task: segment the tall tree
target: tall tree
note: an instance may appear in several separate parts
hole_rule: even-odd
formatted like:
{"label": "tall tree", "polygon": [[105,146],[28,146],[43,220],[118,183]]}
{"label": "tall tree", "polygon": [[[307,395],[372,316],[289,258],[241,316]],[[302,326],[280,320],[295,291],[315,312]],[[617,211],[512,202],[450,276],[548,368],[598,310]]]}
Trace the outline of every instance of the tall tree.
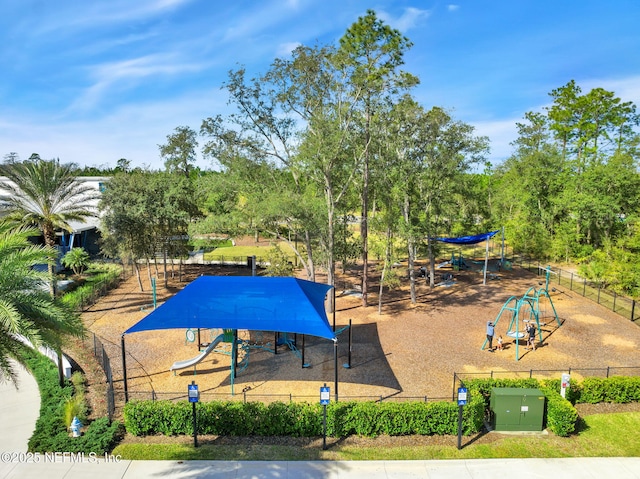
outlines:
{"label": "tall tree", "polygon": [[196,204],[194,192],[190,180],[182,176],[158,172],[135,172],[130,174],[120,173],[114,176],[107,184],[100,203],[100,208],[103,212],[102,218],[104,242],[102,251],[109,255],[133,260],[141,292],[144,289],[140,275],[138,260],[147,260],[149,276],[152,258],[155,263],[157,256],[163,257],[165,288],[167,284],[167,259],[184,255],[189,223],[199,214]]}
{"label": "tall tree", "polygon": [[451,117],[445,110],[439,107],[435,107],[421,115],[419,121],[417,156],[418,162],[416,171],[418,190],[418,203],[423,211],[423,234],[427,239],[427,249],[430,262],[431,287],[434,286],[435,271],[434,250],[431,238],[435,237],[440,228],[447,228],[446,223],[461,217],[460,198],[467,194],[462,177],[474,165],[482,162],[488,149],[488,138],[474,135],[474,127]]}
{"label": "tall tree", "polygon": [[[2,209],[8,217],[26,225],[36,226],[43,233],[45,245],[54,249],[56,242],[56,231],[60,230],[71,231],[70,221],[82,221],[89,217],[96,215],[95,202],[98,193],[93,187],[78,180],[71,165],[60,164],[59,160],[43,160],[33,154],[31,159],[22,163],[4,164],[0,166],[0,172],[11,181],[3,185],[4,192],[0,197]],[[49,263],[50,289],[51,294],[55,295],[55,262]]]}
{"label": "tall tree", "polygon": [[353,149],[354,126],[354,108],[346,96],[347,88],[341,71],[337,70],[335,64],[336,51],[331,48],[317,48],[299,47],[294,53],[290,62],[278,62],[275,77],[282,86],[287,108],[298,115],[307,128],[300,134],[301,142],[293,162],[293,169],[309,182],[307,192],[321,194],[325,204],[317,209],[322,226],[318,227],[321,250],[325,259],[329,285],[335,283],[336,241],[336,225],[339,216],[345,216],[350,206],[350,192],[359,162],[358,153]]}
{"label": "tall tree", "polygon": [[117,173],[108,182],[100,200],[102,244],[101,249],[104,256],[121,259],[125,264],[130,261],[134,268],[140,291],[144,291],[138,260],[144,259],[149,257],[153,248],[151,225],[145,205],[146,189],[149,183],[150,172],[134,172],[130,173]]}
{"label": "tall tree", "polygon": [[371,165],[372,158],[370,149],[371,137],[371,123],[381,107],[383,98],[407,89],[419,83],[417,78],[398,69],[404,62],[404,54],[413,44],[397,30],[391,28],[378,18],[373,10],[368,10],[365,16],[359,18],[346,32],[340,40],[339,54],[336,58],[340,68],[346,72],[351,89],[351,101],[355,104],[360,104],[363,112],[362,136],[360,146],[363,155],[361,189],[361,227],[363,272],[362,287],[362,298],[363,306],[367,306],[368,278],[368,224]]}
{"label": "tall tree", "polygon": [[[304,247],[302,251],[290,242],[305,268],[310,279],[315,279],[315,249],[319,239],[332,237],[311,212],[319,212],[317,192],[327,191],[326,176],[316,168],[319,163],[344,160],[344,150],[335,147],[341,142],[344,147],[344,135],[341,140],[336,133],[340,129],[329,132],[329,124],[333,128],[343,112],[337,112],[342,106],[337,95],[335,73],[330,63],[331,49],[300,47],[294,51],[291,59],[276,59],[268,72],[257,79],[246,81],[244,69],[232,72],[226,86],[238,110],[226,122],[220,117],[206,119],[200,131],[210,139],[205,146],[205,154],[215,158],[229,171],[244,172],[245,179],[259,170],[264,173],[243,194],[250,194],[254,200],[258,192],[263,199],[261,209],[245,210],[255,217],[262,211],[270,210],[271,215],[262,218],[262,227],[279,236],[280,240],[289,241],[288,234],[283,235],[277,224],[287,225],[287,233],[293,233],[295,238],[301,238]],[[334,185],[329,184],[329,195],[335,191]],[[332,266],[328,266],[330,283],[332,279]],[[318,140],[327,140],[320,149]],[[278,222],[273,214],[280,210]]]}
{"label": "tall tree", "polygon": [[167,136],[167,143],[159,146],[161,156],[165,161],[165,167],[168,172],[173,173],[179,173],[189,178],[196,159],[196,149],[198,145],[197,137],[197,133],[189,127],[183,126],[175,127],[175,132]]}
{"label": "tall tree", "polygon": [[53,262],[57,259],[57,251],[49,247],[29,243],[29,237],[39,234],[36,228],[21,227],[3,218],[0,222],[0,381],[7,379],[15,381],[15,373],[9,360],[12,358],[23,364],[25,363],[24,346],[20,338],[26,338],[35,346],[45,345],[60,352],[66,335],[81,337],[83,333],[83,325],[78,315],[64,306],[51,296],[42,287],[48,280],[47,273],[39,271],[34,265]]}

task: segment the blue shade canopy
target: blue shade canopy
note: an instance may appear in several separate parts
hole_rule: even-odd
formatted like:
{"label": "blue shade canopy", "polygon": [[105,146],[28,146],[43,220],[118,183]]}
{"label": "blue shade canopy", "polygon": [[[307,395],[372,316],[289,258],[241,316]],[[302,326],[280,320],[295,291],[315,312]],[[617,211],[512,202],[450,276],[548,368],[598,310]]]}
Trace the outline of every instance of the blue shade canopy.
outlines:
{"label": "blue shade canopy", "polygon": [[129,329],[123,334],[152,330],[188,328],[213,328],[284,332],[306,334],[331,339],[336,339],[327,317],[324,303],[326,295],[332,286],[289,277],[200,276]]}
{"label": "blue shade canopy", "polygon": [[500,231],[500,230],[490,232],[472,236],[466,236],[454,238],[434,238],[434,240],[446,243],[466,245],[476,244],[484,241],[492,237]]}

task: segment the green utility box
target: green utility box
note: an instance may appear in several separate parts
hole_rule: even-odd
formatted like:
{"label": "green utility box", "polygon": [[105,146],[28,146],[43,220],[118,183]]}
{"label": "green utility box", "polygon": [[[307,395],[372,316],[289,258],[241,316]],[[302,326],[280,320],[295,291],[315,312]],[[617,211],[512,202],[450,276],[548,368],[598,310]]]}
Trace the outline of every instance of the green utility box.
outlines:
{"label": "green utility box", "polygon": [[545,396],[539,389],[527,388],[493,388],[491,392],[490,401],[490,407],[492,414],[492,426],[494,431],[542,431],[543,425],[545,406]]}

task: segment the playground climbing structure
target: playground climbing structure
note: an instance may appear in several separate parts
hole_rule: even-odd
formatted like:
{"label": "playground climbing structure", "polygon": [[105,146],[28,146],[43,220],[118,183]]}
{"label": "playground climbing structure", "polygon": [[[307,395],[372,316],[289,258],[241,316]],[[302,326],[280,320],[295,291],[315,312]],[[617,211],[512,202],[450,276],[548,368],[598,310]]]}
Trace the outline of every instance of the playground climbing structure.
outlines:
{"label": "playground climbing structure", "polygon": [[[493,322],[496,331],[501,318],[506,315],[509,319],[506,335],[514,340],[516,361],[520,360],[519,347],[521,340],[526,340],[526,327],[531,322],[535,323],[539,344],[544,343],[543,327],[551,326],[560,327],[562,323],[559,318],[548,290],[549,282],[549,274],[553,272],[547,266],[546,270],[546,282],[544,288],[530,287],[521,298],[514,296],[510,297],[504,304]],[[485,349],[487,342],[486,338],[481,349]]]}

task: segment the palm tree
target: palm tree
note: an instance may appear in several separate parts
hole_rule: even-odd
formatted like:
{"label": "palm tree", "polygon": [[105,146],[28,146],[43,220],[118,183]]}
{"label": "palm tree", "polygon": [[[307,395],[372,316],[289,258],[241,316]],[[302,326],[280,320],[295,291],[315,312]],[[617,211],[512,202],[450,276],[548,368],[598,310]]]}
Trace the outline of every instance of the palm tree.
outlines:
{"label": "palm tree", "polygon": [[56,250],[45,246],[32,244],[28,238],[38,234],[38,229],[21,226],[4,219],[0,221],[0,381],[8,379],[15,383],[15,374],[10,361],[11,357],[24,365],[25,361],[25,346],[20,338],[26,338],[36,347],[41,345],[48,346],[60,353],[64,335],[82,336],[83,332],[83,325],[79,316],[60,303],[49,294],[46,287],[48,273],[34,269],[35,265],[55,261],[57,254]]}
{"label": "palm tree", "polygon": [[[56,231],[61,229],[71,232],[70,221],[81,221],[96,214],[93,202],[96,198],[97,193],[91,186],[81,183],[74,174],[73,165],[61,165],[59,160],[43,160],[34,154],[29,160],[21,163],[9,163],[0,165],[0,173],[10,179],[2,187],[4,191],[0,196],[0,210],[10,218],[24,225],[35,226],[42,232],[46,247],[55,248]],[[50,292],[55,296],[54,266],[56,262],[49,262]]]}

